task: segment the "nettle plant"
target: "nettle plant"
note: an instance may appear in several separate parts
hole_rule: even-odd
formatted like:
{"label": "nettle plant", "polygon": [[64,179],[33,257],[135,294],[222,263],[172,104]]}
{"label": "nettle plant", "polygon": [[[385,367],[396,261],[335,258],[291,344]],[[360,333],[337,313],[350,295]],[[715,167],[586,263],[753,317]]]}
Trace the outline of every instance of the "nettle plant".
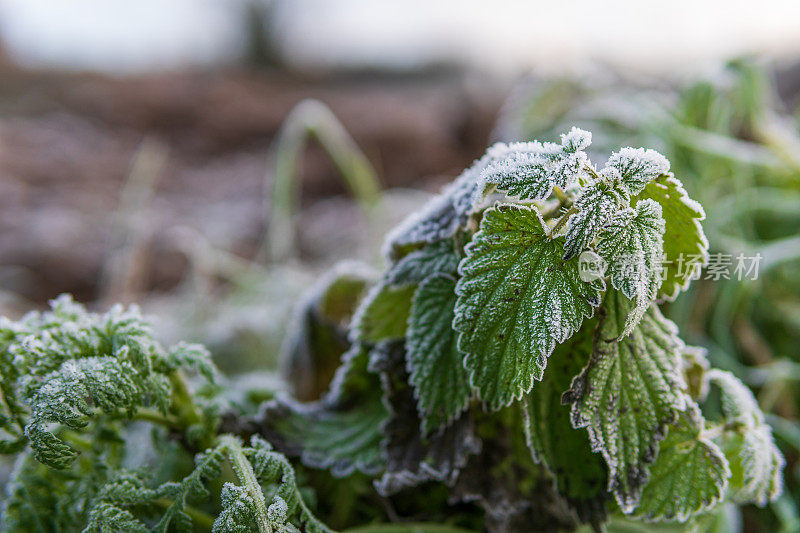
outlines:
{"label": "nettle plant", "polygon": [[[324,315],[323,304],[350,279],[353,294],[367,292],[355,311],[348,334],[350,343],[328,393],[318,402],[304,403],[283,396],[268,404],[259,417],[259,430],[286,452],[300,455],[305,464],[345,476],[357,471],[376,476],[376,489],[385,496],[432,481],[449,485],[451,501],[479,501],[486,511],[486,527],[496,531],[569,528],[584,522],[599,527],[613,512],[648,521],[703,521],[722,500],[763,505],[780,495],[784,461],[752,393],[732,374],[710,368],[702,349],[686,345],[657,304],[678,297],[707,258],[707,243],[700,223],[705,213],[669,171],[669,161],[653,150],[622,148],[599,171],[585,155],[592,134],[575,128],[555,143],[527,142],[497,145],[388,237],[384,250],[389,267],[370,289],[352,282],[356,274],[338,272],[323,282],[310,308]],[[319,338],[324,325],[306,323],[300,339]],[[589,263],[605,265],[604,271],[581,271]],[[692,268],[681,268],[689,257],[699,258]]]}
{"label": "nettle plant", "polygon": [[[409,518],[501,531],[566,530],[588,523],[597,529],[614,514],[642,520],[713,521],[719,502],[767,504],[781,493],[784,461],[752,393],[730,373],[711,369],[702,349],[682,343],[675,325],[662,315],[656,302],[673,299],[687,286],[695,271],[670,267],[686,256],[707,257],[702,208],[690,199],[662,156],[650,150],[622,148],[598,171],[585,156],[590,134],[573,128],[559,143],[496,144],[438,196],[389,236],[384,250],[390,267],[376,280],[363,268],[341,268],[328,275],[302,303],[286,347],[286,377],[293,394],[254,394],[226,387],[205,349],[196,345],[161,346],[135,308],[95,315],[65,297],[54,300],[51,311],[31,314],[18,321],[0,320],[0,453],[17,457],[0,513],[0,530],[12,532],[329,531],[317,515],[344,526],[396,518],[398,508]],[[299,456],[303,482],[328,473],[315,498],[298,480],[287,456]]]}

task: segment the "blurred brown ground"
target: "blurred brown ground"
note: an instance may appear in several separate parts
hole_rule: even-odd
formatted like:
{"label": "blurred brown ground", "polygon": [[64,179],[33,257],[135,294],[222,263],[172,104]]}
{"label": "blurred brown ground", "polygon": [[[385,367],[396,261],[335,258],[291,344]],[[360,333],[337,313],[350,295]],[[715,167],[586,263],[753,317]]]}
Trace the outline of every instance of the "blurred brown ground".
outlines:
{"label": "blurred brown ground", "polygon": [[[284,118],[299,101],[312,96],[329,105],[379,172],[384,187],[414,186],[434,190],[483,152],[505,90],[471,84],[460,74],[389,76],[367,75],[308,79],[277,73],[252,74],[241,71],[157,74],[120,78],[84,74],[25,71],[4,63],[0,71],[0,287],[37,304],[62,292],[72,292],[80,301],[98,298],[98,281],[109,250],[110,225],[133,157],[143,139],[155,140],[168,150],[168,159],[147,214],[150,234],[147,290],[169,290],[182,276],[186,264],[165,236],[169,227],[182,226],[195,228],[217,246],[249,258],[264,229],[265,177],[269,180],[268,149]],[[302,175],[305,206],[346,192],[333,166],[320,148],[312,146],[303,158]]]}

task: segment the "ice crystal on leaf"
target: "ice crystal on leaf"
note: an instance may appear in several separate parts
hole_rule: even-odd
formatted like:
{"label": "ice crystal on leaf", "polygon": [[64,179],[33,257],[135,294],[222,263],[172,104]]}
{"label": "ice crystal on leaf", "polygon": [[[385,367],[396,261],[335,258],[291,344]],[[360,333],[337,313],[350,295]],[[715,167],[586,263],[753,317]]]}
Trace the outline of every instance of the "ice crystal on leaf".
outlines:
{"label": "ice crystal on leaf", "polygon": [[485,211],[480,229],[466,249],[466,256],[458,267],[461,277],[456,287],[458,297],[453,327],[460,332],[459,347],[466,355],[466,366],[470,374],[471,385],[477,389],[479,398],[493,409],[509,404],[530,390],[535,379],[542,379],[547,360],[557,343],[563,342],[578,330],[585,317],[590,317],[598,304],[603,286],[602,279],[584,283],[579,276],[577,258],[563,262],[563,237],[550,238],[540,215],[532,208],[508,204],[503,204]]}
{"label": "ice crystal on leaf", "polygon": [[604,226],[618,210],[629,202],[629,193],[623,188],[619,186],[619,182],[613,174],[609,180],[606,172],[585,187],[575,202],[576,213],[571,215],[567,224],[564,259],[568,259],[581,253],[594,238],[598,230]]}
{"label": "ice crystal on leaf", "polygon": [[554,187],[566,188],[576,182],[579,176],[584,176],[588,159],[584,150],[591,144],[591,133],[574,127],[570,132],[561,136],[561,144],[553,143],[528,142],[505,145],[496,145],[495,150],[505,152],[502,157],[495,157],[482,173],[482,177],[487,183],[491,183],[511,196],[523,199],[545,199],[550,195]]}
{"label": "ice crystal on leaf", "polygon": [[681,291],[686,289],[708,260],[708,242],[700,222],[705,219],[705,213],[701,205],[689,197],[681,182],[670,174],[662,176],[649,183],[637,197],[641,199],[652,199],[660,204],[665,222],[664,243],[664,268],[663,279],[658,298],[673,301]]}
{"label": "ice crystal on leaf", "polygon": [[670,163],[663,155],[651,149],[636,148],[626,147],[612,154],[607,163],[607,167],[613,168],[619,172],[621,182],[631,195],[638,195],[649,182],[670,171]]}
{"label": "ice crystal on leaf", "polygon": [[644,488],[635,514],[651,520],[677,520],[682,522],[696,514],[704,511],[722,500],[730,473],[726,459],[718,446],[704,435],[704,422],[698,408],[691,400],[687,400],[688,404],[686,409],[675,424],[670,427],[667,436],[661,444],[658,458],[651,468],[650,481]]}

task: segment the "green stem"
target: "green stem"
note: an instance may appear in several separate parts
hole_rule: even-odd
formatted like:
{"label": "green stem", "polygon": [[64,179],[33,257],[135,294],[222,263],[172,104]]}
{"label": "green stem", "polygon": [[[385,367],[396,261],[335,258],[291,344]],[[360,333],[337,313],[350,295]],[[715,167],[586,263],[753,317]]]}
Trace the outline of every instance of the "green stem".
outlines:
{"label": "green stem", "polygon": [[568,211],[566,211],[551,229],[549,233],[549,238],[554,238],[556,233],[567,221],[571,215],[577,212],[577,208],[573,205]]}
{"label": "green stem", "polygon": [[201,422],[201,417],[181,371],[176,370],[169,374],[169,380],[172,387],[172,408],[181,424],[185,427]]}
{"label": "green stem", "polygon": [[[207,513],[191,506],[186,503],[183,507],[183,512],[187,514],[191,519],[193,524],[197,525],[204,530],[211,530],[215,521],[214,517]],[[154,501],[155,504],[165,509],[170,508],[174,502],[166,498],[160,498]]]}
{"label": "green stem", "polygon": [[177,429],[181,427],[181,424],[176,420],[151,409],[140,409],[134,414],[133,419],[136,420],[149,422],[173,429]]}
{"label": "green stem", "polygon": [[223,435],[220,439],[220,443],[225,449],[230,464],[240,483],[248,493],[255,506],[256,514],[256,522],[260,533],[272,533],[272,528],[269,523],[267,516],[267,507],[263,492],[250,463],[244,454],[242,448],[241,443],[237,437],[230,435]]}

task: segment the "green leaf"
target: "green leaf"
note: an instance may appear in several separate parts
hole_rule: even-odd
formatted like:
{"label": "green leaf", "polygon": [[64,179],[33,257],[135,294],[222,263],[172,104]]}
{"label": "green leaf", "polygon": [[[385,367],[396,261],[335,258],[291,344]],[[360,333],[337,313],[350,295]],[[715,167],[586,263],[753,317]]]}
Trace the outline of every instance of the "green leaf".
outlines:
{"label": "green leaf", "polygon": [[296,308],[292,323],[281,348],[282,372],[294,397],[302,401],[318,400],[326,391],[341,361],[341,357],[350,347],[348,340],[348,328],[353,314],[367,286],[370,273],[368,269],[360,265],[344,263],[325,274],[315,286],[305,294]]}
{"label": "green leaf", "polygon": [[[670,175],[664,175],[647,185],[638,198],[655,200],[661,205],[663,216],[666,222],[665,230],[664,254],[665,258],[663,282],[657,298],[673,301],[682,290],[686,289],[693,278],[708,261],[708,242],[700,222],[705,219],[705,213],[701,205],[690,198],[679,180]],[[695,259],[690,266],[688,261],[691,257]],[[685,261],[679,268],[681,257]]]}
{"label": "green leaf", "polygon": [[594,238],[598,230],[603,227],[620,207],[629,203],[630,197],[629,193],[616,182],[601,177],[586,186],[574,204],[578,211],[570,217],[567,224],[564,259],[568,259],[581,253]]}
{"label": "green leaf", "polygon": [[448,425],[465,409],[472,395],[468,377],[463,365],[463,356],[457,347],[458,337],[452,326],[456,301],[455,288],[456,280],[447,274],[435,274],[422,283],[415,295],[412,306],[406,343],[408,371],[423,422],[422,427],[426,434],[444,425]]}
{"label": "green leaf", "polygon": [[351,332],[351,338],[353,342],[368,342],[373,343],[404,338],[406,333],[408,320],[413,296],[416,289],[416,285],[393,286],[381,283],[372,288],[361,303],[353,319],[353,328]]}
{"label": "green leaf", "polygon": [[759,407],[751,391],[731,373],[714,369],[708,372],[709,382],[719,387],[722,394],[722,403],[726,430],[720,439],[720,443],[730,464],[732,474],[730,485],[733,498],[737,503],[754,503],[762,507],[771,501],[775,501],[783,491],[783,469],[786,461],[775,443],[771,429],[765,422],[763,413]]}
{"label": "green leaf", "polygon": [[584,151],[591,144],[591,133],[573,127],[569,133],[561,135],[561,144],[533,142],[513,143],[506,146],[496,145],[493,149],[499,152],[502,148],[506,153],[487,166],[482,175],[486,182],[496,184],[498,189],[505,191],[510,195],[522,199],[546,199],[551,193],[554,186],[565,188],[573,183],[584,174],[588,159]]}
{"label": "green leaf", "polygon": [[664,156],[654,150],[648,149],[626,147],[612,154],[607,163],[606,167],[616,170],[619,174],[622,184],[627,188],[631,195],[639,194],[649,182],[668,172],[670,168],[670,163]]}
{"label": "green leaf", "polygon": [[600,293],[604,287],[602,279],[586,283],[579,278],[577,258],[563,262],[563,237],[548,238],[544,223],[536,210],[525,206],[503,204],[485,211],[480,229],[466,249],[466,255],[459,267],[462,277],[457,284],[456,291],[458,296],[454,328],[460,332],[459,349],[466,354],[466,367],[470,374],[471,385],[478,390],[479,397],[493,409],[510,404],[532,388],[534,379],[541,379],[548,357],[557,343],[561,343],[578,330],[585,317],[590,317],[600,301]]}
{"label": "green leaf", "polygon": [[651,468],[650,480],[643,490],[636,514],[652,520],[670,520],[675,519],[682,522],[696,514],[703,512],[722,500],[730,473],[726,459],[719,447],[703,435],[704,421],[697,406],[687,398],[687,408],[675,424],[670,427],[667,436],[661,444],[658,458]]}
{"label": "green leaf", "polygon": [[555,478],[556,489],[576,511],[582,522],[603,522],[606,516],[605,503],[609,496],[606,488],[608,481],[608,472],[602,457],[593,452],[586,432],[577,431],[572,427],[569,407],[561,404],[562,393],[569,388],[571,380],[587,362],[592,351],[593,339],[597,321],[593,319],[584,323],[581,330],[566,342],[558,346],[550,357],[547,370],[542,381],[524,398],[526,419],[525,430],[528,444],[535,458],[546,466]]}
{"label": "green leaf", "polygon": [[684,384],[681,373],[681,351],[684,345],[677,335],[677,326],[663,317],[656,306],[651,307],[628,337],[617,340],[632,304],[620,291],[609,290],[600,311],[600,321],[589,363],[573,381],[571,389],[564,394],[563,401],[574,402],[572,409],[573,424],[575,428],[587,427],[593,448],[602,453],[610,470],[609,487],[624,512],[629,512],[635,507],[648,476],[647,466],[656,458],[659,442],[664,436],[667,427],[685,407]]}
{"label": "green leaf", "polygon": [[620,290],[635,302],[635,306],[628,317],[621,336],[628,335],[650,306],[656,295],[661,282],[660,265],[663,252],[664,221],[661,215],[661,206],[653,200],[643,200],[638,202],[635,208],[627,208],[614,214],[599,233],[596,249],[609,265],[611,282],[614,288]]}
{"label": "green leaf", "polygon": [[389,415],[381,402],[382,392],[378,377],[367,370],[370,349],[357,344],[342,356],[342,364],[335,376],[328,394],[320,401],[303,404],[285,396],[279,397],[268,403],[265,407],[261,431],[279,450],[291,455],[300,455],[304,464],[314,468],[329,469],[335,477],[345,477],[357,470],[369,474],[375,474],[383,468],[380,445],[382,437],[380,428]]}
{"label": "green leaf", "polygon": [[413,284],[418,284],[428,277],[437,273],[456,274],[459,260],[454,248],[454,242],[448,239],[436,242],[414,251],[405,256],[389,269],[385,277],[385,282],[392,285]]}

